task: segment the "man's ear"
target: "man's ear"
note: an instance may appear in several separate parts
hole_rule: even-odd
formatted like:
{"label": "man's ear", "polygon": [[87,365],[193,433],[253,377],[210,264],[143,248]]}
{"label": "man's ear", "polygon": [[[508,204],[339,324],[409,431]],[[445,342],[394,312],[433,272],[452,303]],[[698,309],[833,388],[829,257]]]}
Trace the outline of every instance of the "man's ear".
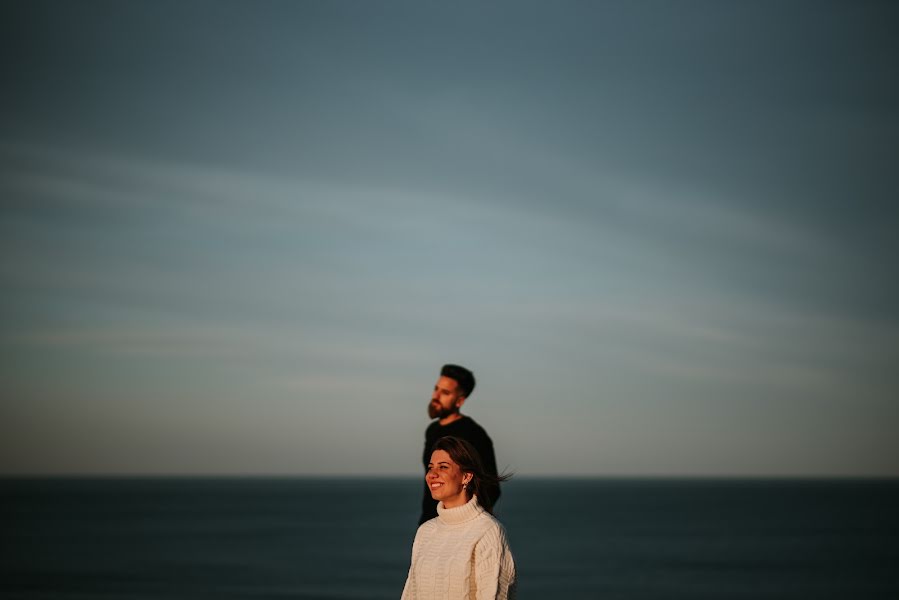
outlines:
{"label": "man's ear", "polygon": [[456,401],[456,406],[457,408],[461,408],[464,403],[466,399],[466,397],[464,396],[460,396]]}

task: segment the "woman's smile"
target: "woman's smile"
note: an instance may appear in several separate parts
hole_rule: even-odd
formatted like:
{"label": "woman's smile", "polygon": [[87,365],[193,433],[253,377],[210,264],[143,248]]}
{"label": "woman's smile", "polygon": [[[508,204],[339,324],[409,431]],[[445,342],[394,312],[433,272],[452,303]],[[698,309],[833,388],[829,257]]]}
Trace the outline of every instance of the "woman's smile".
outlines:
{"label": "woman's smile", "polygon": [[451,508],[465,504],[468,500],[465,490],[465,483],[468,478],[461,470],[458,464],[454,462],[446,451],[438,450],[433,452],[426,476],[428,487],[434,500],[442,501],[444,507]]}

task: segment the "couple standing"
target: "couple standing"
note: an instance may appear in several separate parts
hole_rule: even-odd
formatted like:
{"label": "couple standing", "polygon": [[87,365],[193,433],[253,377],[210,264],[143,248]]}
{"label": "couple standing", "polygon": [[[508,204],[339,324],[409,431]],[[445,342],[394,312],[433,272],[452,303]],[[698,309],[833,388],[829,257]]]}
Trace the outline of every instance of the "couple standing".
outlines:
{"label": "couple standing", "polygon": [[514,563],[502,525],[492,516],[492,507],[500,495],[499,483],[508,477],[498,475],[492,443],[485,431],[470,418],[460,413],[460,408],[474,389],[475,379],[469,370],[457,365],[445,365],[441,370],[428,408],[429,416],[436,420],[427,428],[423,460],[426,470],[420,525],[413,543],[411,564],[402,596],[403,600],[505,599],[514,597],[516,587]]}

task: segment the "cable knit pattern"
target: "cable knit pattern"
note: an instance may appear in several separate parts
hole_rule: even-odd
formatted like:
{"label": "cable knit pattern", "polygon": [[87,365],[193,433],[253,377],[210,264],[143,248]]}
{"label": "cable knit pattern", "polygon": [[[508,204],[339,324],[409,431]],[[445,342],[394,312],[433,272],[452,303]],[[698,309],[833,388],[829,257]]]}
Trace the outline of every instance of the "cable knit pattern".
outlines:
{"label": "cable knit pattern", "polygon": [[479,505],[475,496],[465,505],[450,509],[444,508],[441,501],[437,507],[438,517],[423,523],[417,531],[413,545],[411,564],[401,600],[483,600],[510,599],[515,597],[515,566],[502,525]]}

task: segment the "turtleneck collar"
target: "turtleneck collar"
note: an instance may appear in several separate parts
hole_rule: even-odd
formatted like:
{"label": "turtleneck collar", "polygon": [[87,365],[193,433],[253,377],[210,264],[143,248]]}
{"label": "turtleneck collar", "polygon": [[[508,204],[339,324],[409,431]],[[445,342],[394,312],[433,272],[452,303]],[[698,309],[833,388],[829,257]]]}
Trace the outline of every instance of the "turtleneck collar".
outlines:
{"label": "turtleneck collar", "polygon": [[479,516],[485,510],[477,503],[477,496],[473,495],[471,499],[464,505],[453,508],[445,508],[442,501],[437,503],[437,509],[438,517],[442,523],[452,525],[467,522]]}

